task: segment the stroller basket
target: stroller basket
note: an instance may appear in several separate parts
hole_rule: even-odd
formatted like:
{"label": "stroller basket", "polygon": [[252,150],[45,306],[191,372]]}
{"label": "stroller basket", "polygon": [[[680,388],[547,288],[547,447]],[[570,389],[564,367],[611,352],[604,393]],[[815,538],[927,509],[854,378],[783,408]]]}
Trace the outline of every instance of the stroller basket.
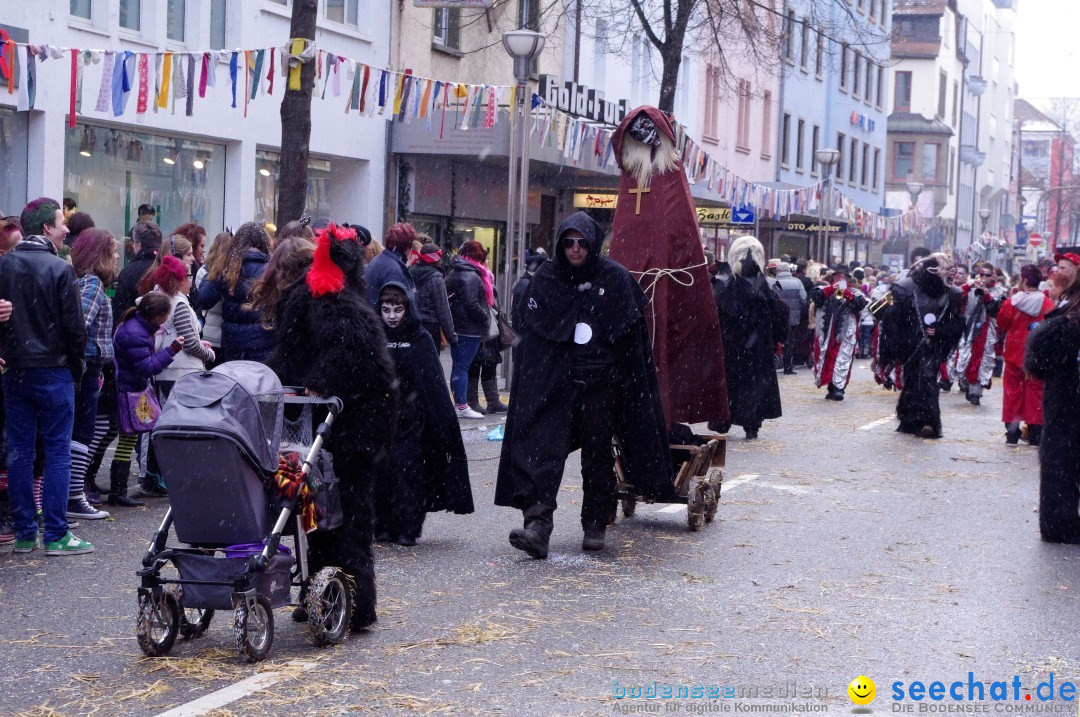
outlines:
{"label": "stroller basket", "polygon": [[[236,575],[248,571],[249,557],[221,558],[188,553],[178,553],[171,557],[183,581],[213,581],[221,585],[183,584],[183,604],[185,608],[224,610],[232,610],[233,581]],[[291,600],[291,568],[294,563],[293,557],[285,553],[279,553],[271,558],[265,572],[249,574],[250,584],[259,594],[267,597],[275,608],[289,604]]]}

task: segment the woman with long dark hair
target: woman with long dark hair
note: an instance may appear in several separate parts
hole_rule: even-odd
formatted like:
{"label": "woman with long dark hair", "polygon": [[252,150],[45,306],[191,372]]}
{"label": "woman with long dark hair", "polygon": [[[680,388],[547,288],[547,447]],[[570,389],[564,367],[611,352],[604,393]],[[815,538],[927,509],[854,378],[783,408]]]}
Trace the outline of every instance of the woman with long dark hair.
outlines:
{"label": "woman with long dark hair", "polygon": [[[285,294],[305,276],[313,261],[315,246],[314,241],[294,234],[287,237],[279,238],[271,256],[265,272],[252,290],[252,309],[261,314],[261,325],[268,330],[274,330],[277,323],[279,305]],[[285,229],[287,229],[298,222],[290,222]]]}
{"label": "woman with long dark hair", "polygon": [[269,261],[270,241],[265,228],[257,222],[247,222],[237,230],[226,258],[221,276],[204,283],[199,290],[199,304],[206,311],[222,302],[222,320],[221,357],[223,361],[244,360],[265,361],[273,350],[274,336],[261,325],[261,314],[250,307],[252,288],[265,271]]}

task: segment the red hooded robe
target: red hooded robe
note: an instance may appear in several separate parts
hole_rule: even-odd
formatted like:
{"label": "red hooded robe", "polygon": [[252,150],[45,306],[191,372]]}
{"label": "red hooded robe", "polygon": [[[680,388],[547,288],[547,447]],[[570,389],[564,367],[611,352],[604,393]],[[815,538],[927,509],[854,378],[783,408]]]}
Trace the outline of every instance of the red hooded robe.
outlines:
{"label": "red hooded robe", "polygon": [[[609,253],[610,257],[631,271],[651,301],[647,316],[664,409],[668,423],[729,422],[729,409],[721,329],[689,185],[680,161],[675,169],[651,176],[648,191],[638,194],[636,177],[626,171],[622,173]],[[642,106],[628,113],[613,135],[613,150],[622,167],[621,152],[625,132],[638,114],[645,113],[653,120],[658,130],[675,142],[674,130],[666,115],[656,107]],[[646,272],[657,269],[685,269],[674,277],[665,276],[658,279]],[[635,210],[640,196],[640,214]]]}

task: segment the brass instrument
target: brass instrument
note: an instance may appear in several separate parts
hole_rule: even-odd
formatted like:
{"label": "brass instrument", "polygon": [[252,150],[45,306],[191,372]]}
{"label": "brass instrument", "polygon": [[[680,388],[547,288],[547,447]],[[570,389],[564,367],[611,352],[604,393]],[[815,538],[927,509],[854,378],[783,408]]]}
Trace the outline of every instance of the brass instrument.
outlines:
{"label": "brass instrument", "polygon": [[880,318],[880,314],[888,307],[893,305],[895,300],[891,290],[882,297],[869,304],[867,308],[872,315],[876,318]]}

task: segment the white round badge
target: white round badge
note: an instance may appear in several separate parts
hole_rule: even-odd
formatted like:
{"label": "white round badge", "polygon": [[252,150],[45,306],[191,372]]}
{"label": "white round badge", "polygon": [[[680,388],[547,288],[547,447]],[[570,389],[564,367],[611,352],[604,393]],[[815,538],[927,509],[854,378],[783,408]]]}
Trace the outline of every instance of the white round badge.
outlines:
{"label": "white round badge", "polygon": [[928,326],[932,325],[936,323],[937,319],[936,315],[932,313],[927,313],[924,317],[924,324]]}
{"label": "white round badge", "polygon": [[585,323],[578,323],[575,328],[574,341],[577,344],[582,345],[586,344],[591,340],[593,333],[591,327]]}

